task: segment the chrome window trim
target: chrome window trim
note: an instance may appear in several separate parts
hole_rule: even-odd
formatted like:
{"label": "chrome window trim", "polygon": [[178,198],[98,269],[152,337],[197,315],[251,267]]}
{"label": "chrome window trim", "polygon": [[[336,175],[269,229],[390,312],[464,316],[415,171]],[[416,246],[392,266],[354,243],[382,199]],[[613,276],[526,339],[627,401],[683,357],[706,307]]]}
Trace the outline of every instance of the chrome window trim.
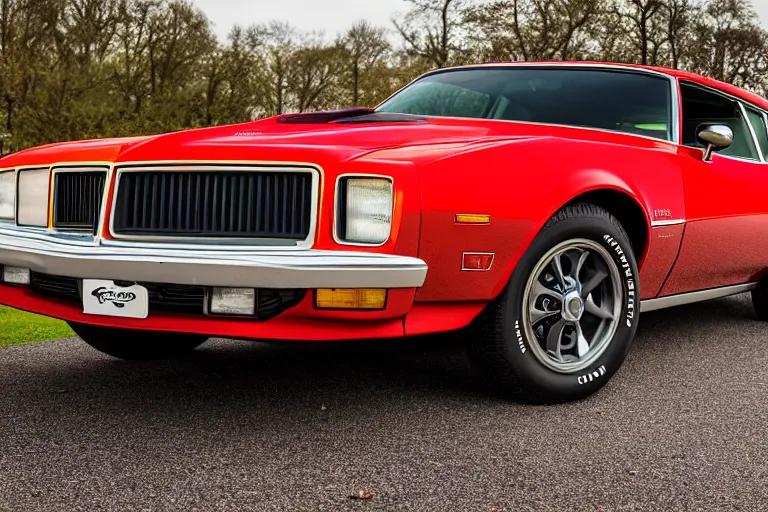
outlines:
{"label": "chrome window trim", "polygon": [[[305,250],[313,247],[317,231],[317,222],[322,191],[323,171],[318,165],[304,163],[262,162],[182,162],[167,161],[169,162],[117,162],[113,170],[111,204],[108,232],[112,240],[105,240],[103,245],[141,246],[141,242],[146,242],[159,247],[158,243],[164,243],[173,248],[203,248],[210,249],[223,248],[230,249],[234,246],[245,249],[284,250]],[[310,212],[310,227],[308,236],[302,241],[289,241],[265,238],[190,237],[127,235],[117,235],[114,231],[114,211],[117,201],[121,175],[127,172],[175,172],[222,172],[226,171],[269,172],[273,171],[307,173],[312,175],[312,184]],[[219,247],[215,243],[228,243]]]}
{"label": "chrome window trim", "polygon": [[[346,173],[338,176],[334,188],[334,212],[332,221],[333,225],[333,239],[337,244],[346,246],[369,247],[381,247],[387,244],[391,238],[394,219],[394,213],[396,209],[396,197],[393,177],[386,175],[363,173]],[[389,181],[392,194],[392,204],[390,228],[390,233],[386,240],[378,244],[358,242],[351,242],[341,239],[338,234],[338,223],[340,212],[342,206],[339,201],[340,199],[340,189],[341,181],[346,178],[364,178],[383,179]]]}
{"label": "chrome window trim", "polygon": [[682,145],[680,137],[681,125],[679,114],[681,107],[681,97],[679,93],[678,80],[675,76],[655,70],[640,67],[616,65],[597,63],[522,63],[500,63],[460,66],[437,69],[423,74],[399,89],[375,107],[376,110],[406,89],[424,78],[435,75],[455,71],[496,69],[543,68],[567,68],[605,70],[623,72],[630,74],[643,74],[663,78],[669,82],[670,90],[671,140],[621,131],[577,126],[565,124],[532,122],[479,118],[470,118],[450,116],[441,116],[421,115],[417,117],[488,121],[493,121],[505,123],[519,123],[543,126],[564,127],[596,131],[605,133],[620,134],[671,144]]}

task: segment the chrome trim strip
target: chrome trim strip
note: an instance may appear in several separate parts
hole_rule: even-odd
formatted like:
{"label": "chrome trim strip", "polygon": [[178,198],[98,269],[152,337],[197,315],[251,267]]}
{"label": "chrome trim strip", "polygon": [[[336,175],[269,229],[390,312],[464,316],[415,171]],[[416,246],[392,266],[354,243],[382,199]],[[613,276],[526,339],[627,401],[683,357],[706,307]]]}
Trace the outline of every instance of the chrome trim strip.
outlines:
{"label": "chrome trim strip", "polygon": [[26,236],[18,232],[11,235],[0,231],[0,264],[21,267],[44,273],[79,278],[91,278],[225,287],[286,288],[314,289],[319,288],[418,288],[423,285],[427,272],[427,265],[423,260],[412,257],[355,251],[289,250],[284,249],[260,250],[238,250],[232,246],[224,250],[171,250],[147,246],[143,248],[108,246],[95,246],[45,239],[33,234]]}
{"label": "chrome trim strip", "polygon": [[749,291],[757,287],[757,283],[744,284],[724,287],[704,290],[668,296],[645,300],[641,301],[641,313],[647,312],[714,299],[735,295]]}
{"label": "chrome trim strip", "polygon": [[677,225],[686,223],[688,221],[685,219],[673,219],[671,220],[657,220],[651,222],[651,227],[657,227]]}
{"label": "chrome trim strip", "polygon": [[[380,247],[386,244],[390,240],[392,232],[392,224],[394,221],[394,213],[396,209],[396,197],[394,184],[394,180],[391,176],[383,175],[360,173],[347,173],[338,176],[334,187],[334,202],[333,229],[332,233],[334,241],[339,245],[369,247]],[[390,213],[391,218],[390,225],[390,234],[384,242],[376,244],[371,244],[360,242],[349,242],[341,239],[338,235],[338,222],[342,205],[339,204],[340,194],[340,185],[342,179],[352,177],[382,179],[389,180],[392,197],[392,209]]]}
{"label": "chrome trim strip", "polygon": [[680,112],[682,108],[682,99],[679,87],[678,80],[674,77],[670,75],[663,75],[669,78],[671,86],[671,99],[672,105],[671,109],[672,121],[672,142],[677,145],[682,145],[682,120],[680,117]]}
{"label": "chrome trim strip", "polygon": [[[115,241],[136,242],[163,242],[176,247],[185,246],[209,249],[215,249],[217,243],[227,242],[251,248],[265,248],[272,251],[276,248],[298,250],[310,248],[314,245],[317,227],[323,172],[319,166],[312,164],[284,164],[280,162],[260,163],[209,162],[204,164],[190,164],[182,161],[175,163],[170,162],[158,164],[148,162],[135,164],[127,163],[119,163],[115,165],[113,178],[112,208],[109,214],[109,234]],[[119,235],[114,232],[114,213],[122,174],[128,172],[207,172],[205,171],[222,172],[228,171],[267,172],[274,171],[296,173],[308,173],[312,175],[312,187],[310,227],[308,236],[302,241],[254,238],[199,237],[169,236]]]}

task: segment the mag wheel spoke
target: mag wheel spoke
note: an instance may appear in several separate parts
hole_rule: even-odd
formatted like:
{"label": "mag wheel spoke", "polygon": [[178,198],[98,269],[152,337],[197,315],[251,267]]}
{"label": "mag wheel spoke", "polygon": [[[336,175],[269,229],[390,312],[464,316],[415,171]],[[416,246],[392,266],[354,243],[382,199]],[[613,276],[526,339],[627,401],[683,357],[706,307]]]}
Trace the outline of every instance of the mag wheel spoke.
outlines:
{"label": "mag wheel spoke", "polygon": [[596,305],[592,295],[590,294],[585,302],[585,312],[601,319],[608,320],[613,320],[614,316],[611,310],[610,310],[605,306],[598,306]]}
{"label": "mag wheel spoke", "polygon": [[537,342],[532,344],[532,352],[545,366],[562,373],[570,373],[580,371],[592,364],[607,348],[616,331],[623,298],[621,276],[618,267],[606,249],[596,242],[586,239],[575,239],[560,244],[549,251],[540,259],[530,276],[525,289],[523,326],[528,337]]}

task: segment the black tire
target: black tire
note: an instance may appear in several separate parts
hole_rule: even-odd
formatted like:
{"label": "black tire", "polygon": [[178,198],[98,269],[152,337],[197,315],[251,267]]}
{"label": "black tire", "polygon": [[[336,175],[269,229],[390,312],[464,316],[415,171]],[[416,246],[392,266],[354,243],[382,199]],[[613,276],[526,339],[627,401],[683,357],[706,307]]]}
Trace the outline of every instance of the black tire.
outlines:
{"label": "black tire", "polygon": [[[630,242],[621,224],[607,211],[592,204],[579,204],[563,208],[543,228],[519,262],[507,287],[470,326],[470,339],[469,354],[474,366],[486,383],[498,394],[506,398],[534,404],[559,403],[583,399],[595,393],[605,385],[620,367],[630,350],[638,326],[639,314],[639,291],[637,266]],[[574,239],[587,239],[606,249],[620,273],[621,309],[618,325],[604,352],[586,368],[569,374],[555,371],[543,364],[531,350],[531,344],[538,341],[530,338],[522,328],[523,298],[526,285],[539,260],[559,244]]]}
{"label": "black tire", "polygon": [[96,326],[71,322],[68,324],[80,338],[93,348],[101,352],[116,358],[128,360],[155,360],[172,358],[180,356],[193,350],[207,341],[208,337],[199,335],[146,331],[140,331]]}
{"label": "black tire", "polygon": [[759,320],[764,321],[768,321],[768,278],[763,278],[755,289],[751,291],[751,295],[754,311]]}

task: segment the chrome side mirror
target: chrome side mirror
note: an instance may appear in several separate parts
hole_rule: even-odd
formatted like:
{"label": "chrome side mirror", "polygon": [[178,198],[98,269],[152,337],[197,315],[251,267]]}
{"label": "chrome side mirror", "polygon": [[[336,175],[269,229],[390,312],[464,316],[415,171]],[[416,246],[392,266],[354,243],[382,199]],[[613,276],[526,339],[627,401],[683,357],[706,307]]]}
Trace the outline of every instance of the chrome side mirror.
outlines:
{"label": "chrome side mirror", "polygon": [[711,125],[698,133],[698,137],[701,142],[705,143],[706,147],[703,158],[704,161],[711,161],[713,151],[724,149],[730,146],[733,142],[734,135],[732,130],[728,126],[722,125]]}

